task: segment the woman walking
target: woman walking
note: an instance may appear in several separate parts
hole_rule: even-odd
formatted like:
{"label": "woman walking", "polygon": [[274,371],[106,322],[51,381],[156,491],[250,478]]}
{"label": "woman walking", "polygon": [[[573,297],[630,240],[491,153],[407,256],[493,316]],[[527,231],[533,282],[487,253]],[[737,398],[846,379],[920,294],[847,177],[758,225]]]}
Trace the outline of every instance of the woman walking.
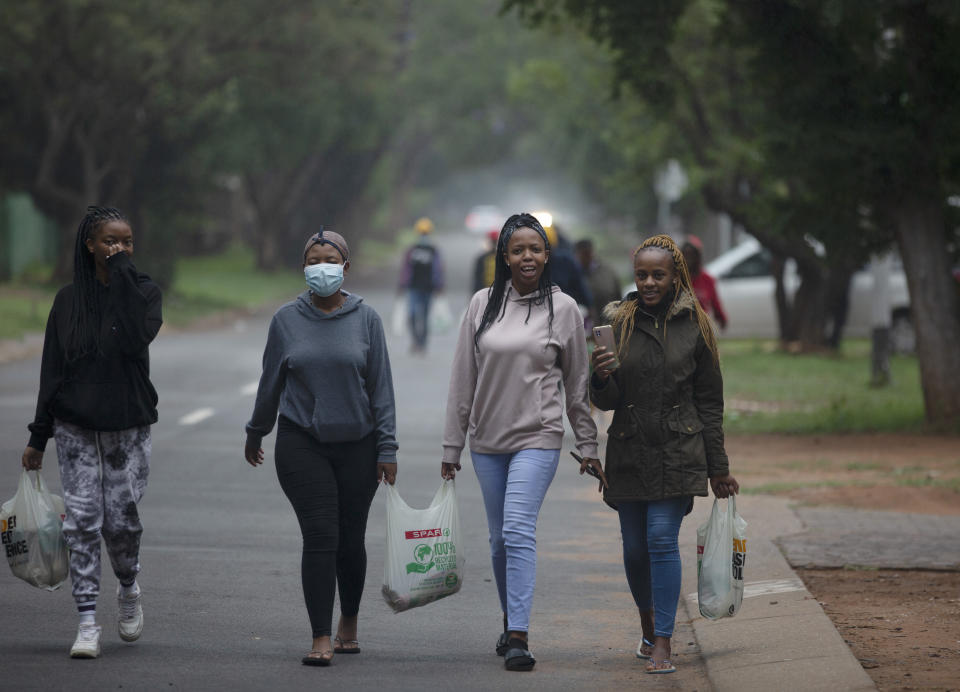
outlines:
{"label": "woman walking", "polygon": [[[380,317],[360,297],[340,289],[350,267],[348,242],[339,234],[322,230],[309,238],[303,250],[304,275],[309,289],[277,311],[270,324],[254,411],[246,427],[245,459],[255,467],[263,463],[262,437],[270,433],[279,414],[275,458],[279,483],[296,512],[303,538],[301,577],[313,639],[311,651],[301,660],[304,665],[329,666],[335,653],[358,654],[357,619],[366,571],[365,532],[370,505],[381,480],[394,484],[396,476],[395,406],[391,370]],[[334,644],[331,640],[334,595],[339,588],[341,613]]]}
{"label": "woman walking", "polygon": [[697,302],[682,253],[669,236],[660,235],[647,239],[634,254],[634,272],[637,291],[606,307],[605,314],[617,338],[617,355],[599,346],[592,355],[594,370],[590,385],[590,399],[601,410],[615,410],[606,449],[606,472],[609,483],[603,498],[619,512],[627,580],[640,614],[642,637],[636,656],[649,660],[645,671],[656,674],[676,672],[669,658],[681,583],[681,564],[677,540],[681,521],[692,509],[694,496],[707,496],[707,478],[716,496],[722,499],[738,492],[739,484],[729,473],[722,426],[723,394],[716,339],[708,316]]}
{"label": "woman walking", "polygon": [[481,487],[489,529],[492,562],[503,615],[503,631],[496,644],[497,653],[505,657],[506,670],[531,670],[535,663],[528,636],[536,570],[535,530],[539,510],[557,468],[563,434],[562,414],[565,407],[583,460],[581,474],[589,467],[603,473],[597,458],[596,428],[587,404],[588,364],[582,317],[575,301],[551,284],[549,270],[550,247],[542,225],[530,214],[515,214],[506,221],[497,240],[495,279],[491,287],[474,293],[461,326],[449,385],[441,474],[451,479],[460,468],[460,457],[469,431],[470,454]]}
{"label": "woman walking", "polygon": [[99,595],[102,536],[118,582],[119,636],[128,643],[139,639],[143,628],[141,594],[137,579],[142,528],[137,509],[147,483],[151,445],[150,424],[157,422],[157,394],[150,380],[148,347],[162,325],[160,288],[146,275],[138,272],[131,261],[134,246],[131,225],[116,208],[90,206],[76,233],[73,282],[56,293],[46,326],[37,407],[29,441],[21,460],[26,469],[40,469],[48,438],[55,438],[66,514],[62,528],[68,546],[72,593],[80,615],[78,633],[69,654],[75,658],[97,658],[101,652],[101,627],[96,624],[96,602]]}

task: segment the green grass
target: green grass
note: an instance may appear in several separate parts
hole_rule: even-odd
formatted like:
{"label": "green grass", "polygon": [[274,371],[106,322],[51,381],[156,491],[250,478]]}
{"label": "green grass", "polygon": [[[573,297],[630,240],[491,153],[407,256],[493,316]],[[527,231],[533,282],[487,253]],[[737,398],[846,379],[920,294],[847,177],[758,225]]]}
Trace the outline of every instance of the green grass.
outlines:
{"label": "green grass", "polygon": [[0,338],[7,339],[21,338],[23,334],[30,332],[40,332],[44,330],[48,313],[56,292],[54,288],[43,288],[29,287],[19,282],[15,284],[3,284],[0,290]]}
{"label": "green grass", "polygon": [[754,486],[742,488],[741,492],[748,495],[757,494],[782,494],[801,489],[810,488],[846,487],[866,484],[855,481],[824,480],[807,482],[801,481],[792,481],[772,482]]}
{"label": "green grass", "polygon": [[[242,309],[247,310],[293,297],[304,287],[302,274],[294,271],[264,273],[256,270],[252,251],[241,247],[234,247],[219,255],[178,259],[172,288],[165,292],[163,302],[164,322],[171,325],[183,326],[198,318],[228,310]],[[44,277],[49,275],[49,268],[37,270],[15,282],[0,285],[0,338],[17,339],[29,332],[42,332],[57,289],[44,285]]]}
{"label": "green grass", "polygon": [[946,478],[944,479],[932,477],[928,475],[919,477],[907,478],[900,478],[895,481],[896,485],[902,487],[930,487],[941,488],[951,490],[956,492],[960,492],[960,478]]}
{"label": "green grass", "polygon": [[288,271],[269,273],[256,271],[253,253],[247,248],[236,246],[219,255],[182,258],[177,262],[172,289],[164,297],[164,320],[173,325],[184,325],[199,317],[224,310],[241,309],[253,309],[265,304],[294,297],[304,287],[301,273]]}
{"label": "green grass", "polygon": [[[870,345],[868,340],[845,340],[838,355],[808,354],[790,354],[777,350],[775,342],[756,340],[723,340],[720,345],[726,404],[725,430],[735,433],[821,433],[879,431],[918,431],[924,428],[924,410],[916,358],[896,356],[891,359],[891,385],[881,388],[870,387]],[[738,402],[761,403],[764,411],[738,410]]]}

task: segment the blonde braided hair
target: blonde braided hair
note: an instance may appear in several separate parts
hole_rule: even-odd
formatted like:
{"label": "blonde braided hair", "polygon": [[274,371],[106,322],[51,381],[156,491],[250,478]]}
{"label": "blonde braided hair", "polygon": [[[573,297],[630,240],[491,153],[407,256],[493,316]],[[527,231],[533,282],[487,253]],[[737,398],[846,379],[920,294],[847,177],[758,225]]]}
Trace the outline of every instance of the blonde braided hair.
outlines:
{"label": "blonde braided hair", "polygon": [[[713,356],[715,363],[719,363],[717,341],[712,322],[697,299],[683,254],[671,237],[667,235],[656,235],[647,239],[636,248],[632,255],[633,261],[640,252],[650,248],[655,248],[668,252],[672,255],[675,273],[678,277],[680,289],[686,290],[693,300],[695,313],[699,328],[707,346]],[[638,298],[620,301],[612,317],[612,324],[619,340],[618,356],[622,362],[628,350],[630,336],[634,329],[636,312],[639,306]],[[676,304],[681,292],[676,289],[671,307]],[[666,338],[666,322],[663,329]]]}

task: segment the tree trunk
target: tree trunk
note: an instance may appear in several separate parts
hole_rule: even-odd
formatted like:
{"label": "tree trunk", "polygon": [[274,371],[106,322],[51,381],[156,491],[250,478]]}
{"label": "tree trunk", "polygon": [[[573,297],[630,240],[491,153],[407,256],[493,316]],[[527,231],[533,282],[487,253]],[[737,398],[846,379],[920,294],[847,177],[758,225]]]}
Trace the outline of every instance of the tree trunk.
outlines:
{"label": "tree trunk", "polygon": [[832,266],[828,268],[825,284],[825,310],[829,333],[824,335],[826,346],[835,351],[839,348],[849,312],[850,289],[852,281],[853,270],[843,266]]}
{"label": "tree trunk", "polygon": [[826,282],[822,268],[815,264],[798,262],[798,272],[801,278],[801,282],[793,301],[792,322],[797,341],[792,347],[801,352],[813,352],[823,349],[826,326],[826,312],[825,308],[827,292]]}
{"label": "tree trunk", "polygon": [[792,306],[786,292],[784,273],[786,258],[775,251],[772,255],[771,268],[775,281],[775,302],[777,310],[778,326],[778,331],[781,343],[785,345],[796,340],[797,336],[792,319]]}
{"label": "tree trunk", "polygon": [[909,194],[899,201],[896,211],[896,233],[910,293],[911,315],[916,333],[918,358],[927,421],[940,424],[955,424],[960,418],[960,308],[945,246],[945,224],[941,201],[935,197],[925,199]]}

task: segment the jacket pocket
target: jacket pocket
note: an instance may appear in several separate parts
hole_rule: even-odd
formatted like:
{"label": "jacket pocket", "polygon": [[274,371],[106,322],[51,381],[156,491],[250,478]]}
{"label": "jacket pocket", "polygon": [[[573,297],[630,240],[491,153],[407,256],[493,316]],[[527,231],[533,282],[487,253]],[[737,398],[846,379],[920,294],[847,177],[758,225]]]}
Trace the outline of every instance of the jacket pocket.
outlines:
{"label": "jacket pocket", "polygon": [[626,422],[614,422],[607,430],[609,438],[617,440],[627,440],[636,436],[639,430],[639,425],[633,420]]}
{"label": "jacket pocket", "polygon": [[670,430],[683,435],[694,435],[701,432],[704,428],[703,424],[695,410],[683,409],[678,406],[673,409],[667,420],[667,426]]}

